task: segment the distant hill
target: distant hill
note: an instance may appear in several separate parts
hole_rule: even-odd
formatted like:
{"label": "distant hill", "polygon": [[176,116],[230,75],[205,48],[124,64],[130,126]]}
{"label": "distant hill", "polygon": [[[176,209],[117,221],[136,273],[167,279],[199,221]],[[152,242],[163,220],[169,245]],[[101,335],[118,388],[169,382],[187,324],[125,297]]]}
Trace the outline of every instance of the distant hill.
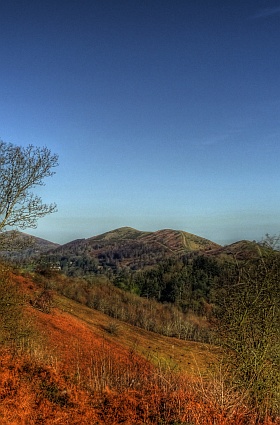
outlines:
{"label": "distant hill", "polygon": [[0,236],[0,256],[10,258],[14,260],[21,260],[27,258],[31,256],[37,256],[42,254],[59,246],[59,244],[54,243],[44,239],[38,237],[32,236],[26,233],[17,231],[9,231],[3,232]]}
{"label": "distant hill", "polygon": [[217,248],[216,250],[211,251],[211,256],[218,256],[222,258],[229,257],[233,258],[237,260],[246,260],[254,258],[258,258],[262,254],[270,250],[270,249],[263,246],[256,242],[245,240],[241,240],[243,241],[238,241],[226,246]]}
{"label": "distant hill", "polygon": [[88,239],[86,241],[97,249],[101,249],[98,247],[108,248],[112,248],[120,245],[120,247],[126,246],[129,247],[133,247],[133,243],[140,246],[149,246],[151,251],[157,251],[175,254],[192,251],[198,251],[196,250],[207,251],[221,247],[217,244],[201,237],[182,231],[167,229],[161,230],[154,232],[147,232],[139,231],[135,229],[127,227],[123,227]]}
{"label": "distant hill", "polygon": [[133,270],[141,269],[152,266],[165,259],[172,257],[177,257],[192,252],[212,252],[222,247],[215,243],[203,238],[183,231],[167,229],[151,232],[140,231],[129,227],[123,227],[103,234],[86,239],[79,239],[60,246],[50,250],[47,254],[59,257],[68,257],[75,256],[95,260],[96,267],[105,267],[115,269],[119,267],[127,267]]}

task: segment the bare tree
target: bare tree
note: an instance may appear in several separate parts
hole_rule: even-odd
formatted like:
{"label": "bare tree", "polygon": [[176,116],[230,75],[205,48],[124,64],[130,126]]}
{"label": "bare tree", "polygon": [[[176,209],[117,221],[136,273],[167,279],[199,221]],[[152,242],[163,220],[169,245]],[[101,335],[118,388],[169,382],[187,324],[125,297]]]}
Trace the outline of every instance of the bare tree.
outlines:
{"label": "bare tree", "polygon": [[39,196],[33,194],[32,190],[34,187],[44,185],[44,179],[54,174],[53,168],[58,165],[58,156],[51,153],[49,149],[45,147],[35,147],[31,145],[23,147],[0,141],[0,232],[4,230],[8,227],[17,227],[23,229],[30,227],[35,228],[39,218],[56,211],[56,203],[44,204]]}

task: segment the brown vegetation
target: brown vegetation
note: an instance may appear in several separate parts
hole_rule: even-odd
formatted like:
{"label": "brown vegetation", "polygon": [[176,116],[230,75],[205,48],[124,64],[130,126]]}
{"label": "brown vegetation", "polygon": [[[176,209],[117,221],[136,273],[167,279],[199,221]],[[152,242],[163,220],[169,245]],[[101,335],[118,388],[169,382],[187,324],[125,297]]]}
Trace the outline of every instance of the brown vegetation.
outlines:
{"label": "brown vegetation", "polygon": [[25,334],[18,339],[11,333],[11,339],[1,344],[0,371],[0,425],[49,425],[58,424],[115,425],[119,424],[158,425],[249,425],[259,423],[266,425],[279,424],[279,418],[266,418],[258,422],[256,412],[247,403],[245,393],[239,393],[234,387],[228,386],[228,375],[216,360],[220,352],[206,345],[164,337],[122,322],[52,292],[53,300],[49,311],[37,307],[35,302],[47,288],[40,287],[33,279],[9,274],[9,278],[21,300],[21,310],[26,322],[32,323],[32,338]]}

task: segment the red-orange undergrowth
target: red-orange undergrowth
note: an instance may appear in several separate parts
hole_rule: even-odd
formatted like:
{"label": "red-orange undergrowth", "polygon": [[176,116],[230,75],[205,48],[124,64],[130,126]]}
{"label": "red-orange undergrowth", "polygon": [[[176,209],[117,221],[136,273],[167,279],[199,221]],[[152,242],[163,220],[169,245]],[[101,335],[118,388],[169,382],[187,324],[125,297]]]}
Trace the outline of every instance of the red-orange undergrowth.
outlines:
{"label": "red-orange undergrowth", "polygon": [[[118,344],[117,337],[115,342],[107,340],[104,336],[93,333],[90,328],[75,317],[57,308],[50,314],[35,310],[29,305],[26,309],[26,317],[32,317],[39,336],[36,343],[29,340],[22,349],[0,348],[0,425],[7,425],[148,425],[254,425],[258,423],[264,425],[280,425],[280,420],[268,418],[258,422],[254,411],[250,410],[241,396],[225,389],[223,382],[210,382],[188,377],[182,373],[155,366],[135,352]],[[24,282],[33,290],[31,282]]]}
{"label": "red-orange undergrowth", "polygon": [[[0,373],[0,425],[26,425],[81,424],[90,425],[145,424],[154,425],[158,424],[229,425],[252,425],[257,423],[254,413],[241,404],[225,403],[221,405],[206,389],[199,391],[196,384],[181,376],[175,376],[165,372],[161,372],[132,354],[125,359],[119,357],[119,353],[107,352],[104,346],[102,352],[92,356],[92,363],[87,375],[65,372],[62,364],[46,365],[26,354],[19,354],[15,356],[7,350],[1,350]],[[261,424],[265,425],[280,424],[268,418]]]}

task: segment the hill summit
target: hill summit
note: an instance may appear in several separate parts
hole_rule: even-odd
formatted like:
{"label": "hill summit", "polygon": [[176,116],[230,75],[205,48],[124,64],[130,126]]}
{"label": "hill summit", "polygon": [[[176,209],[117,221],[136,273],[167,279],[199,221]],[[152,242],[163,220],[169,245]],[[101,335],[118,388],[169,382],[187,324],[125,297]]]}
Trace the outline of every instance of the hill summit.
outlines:
{"label": "hill summit", "polygon": [[141,231],[128,227],[123,227],[86,239],[79,239],[52,249],[47,253],[56,256],[58,261],[61,256],[68,257],[73,256],[86,258],[97,261],[98,267],[104,267],[113,269],[127,267],[132,270],[142,269],[156,264],[162,260],[183,255],[192,252],[210,252],[221,248],[219,245],[204,238],[182,231],[177,230],[165,229],[153,232]]}

